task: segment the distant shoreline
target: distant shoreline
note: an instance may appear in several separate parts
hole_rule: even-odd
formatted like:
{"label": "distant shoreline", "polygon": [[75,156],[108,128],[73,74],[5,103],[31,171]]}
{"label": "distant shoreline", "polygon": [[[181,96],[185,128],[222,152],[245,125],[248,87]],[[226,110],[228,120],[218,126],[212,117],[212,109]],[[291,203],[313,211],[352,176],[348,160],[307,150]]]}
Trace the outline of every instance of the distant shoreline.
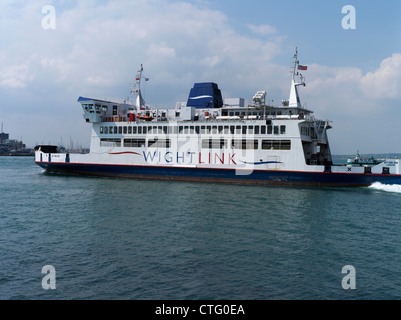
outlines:
{"label": "distant shoreline", "polygon": [[11,156],[22,157],[20,156],[27,157],[34,157],[34,154],[30,153],[23,153],[19,154],[11,153],[3,153],[5,154],[0,154],[0,156]]}

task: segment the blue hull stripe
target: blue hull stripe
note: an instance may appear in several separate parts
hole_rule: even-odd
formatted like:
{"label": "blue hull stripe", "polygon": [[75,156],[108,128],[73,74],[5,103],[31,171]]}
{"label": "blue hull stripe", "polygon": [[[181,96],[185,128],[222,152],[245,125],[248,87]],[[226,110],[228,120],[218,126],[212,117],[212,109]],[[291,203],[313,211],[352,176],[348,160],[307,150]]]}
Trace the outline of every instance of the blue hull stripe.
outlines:
{"label": "blue hull stripe", "polygon": [[368,186],[375,182],[380,182],[384,184],[401,184],[401,175],[387,174],[368,174],[316,172],[282,171],[270,170],[237,171],[233,169],[219,169],[201,168],[150,166],[105,165],[101,164],[85,164],[42,162],[35,162],[49,172],[98,176],[129,178],[172,180],[217,182],[248,184],[279,185],[327,186],[340,186],[349,187]]}

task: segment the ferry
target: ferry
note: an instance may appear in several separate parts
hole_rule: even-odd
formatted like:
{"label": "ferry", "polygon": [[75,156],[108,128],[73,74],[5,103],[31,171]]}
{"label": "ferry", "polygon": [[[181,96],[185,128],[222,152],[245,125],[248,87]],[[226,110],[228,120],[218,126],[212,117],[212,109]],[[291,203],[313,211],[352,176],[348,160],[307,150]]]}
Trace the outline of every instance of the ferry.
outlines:
{"label": "ferry", "polygon": [[315,118],[314,113],[301,104],[299,89],[305,85],[305,77],[299,72],[308,69],[299,63],[296,49],[291,67],[291,82],[289,99],[282,100],[281,105],[275,106],[266,97],[266,91],[258,91],[246,104],[244,98],[223,98],[218,85],[212,82],[195,83],[186,102],[178,102],[174,108],[159,109],[151,107],[144,101],[141,91],[141,82],[149,79],[144,77],[142,64],[138,71],[131,92],[135,98],[125,100],[78,97],[78,103],[82,106],[84,120],[92,125],[90,147],[90,153],[84,154],[62,152],[56,145],[39,145],[35,147],[35,162],[47,172],[68,174],[128,178],[264,185],[351,187],[368,186],[375,182],[386,184],[401,184],[400,159],[385,159],[375,162],[350,162],[339,166],[333,163],[327,131],[333,127],[332,121]]}

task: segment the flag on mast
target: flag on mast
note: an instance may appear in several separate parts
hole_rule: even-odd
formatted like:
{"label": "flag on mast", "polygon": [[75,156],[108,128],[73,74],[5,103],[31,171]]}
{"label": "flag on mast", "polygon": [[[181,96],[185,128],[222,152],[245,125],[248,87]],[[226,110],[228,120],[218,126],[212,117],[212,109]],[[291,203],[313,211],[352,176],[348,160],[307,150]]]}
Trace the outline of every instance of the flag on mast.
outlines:
{"label": "flag on mast", "polygon": [[302,65],[298,65],[298,70],[302,70],[306,71],[307,70],[307,66]]}

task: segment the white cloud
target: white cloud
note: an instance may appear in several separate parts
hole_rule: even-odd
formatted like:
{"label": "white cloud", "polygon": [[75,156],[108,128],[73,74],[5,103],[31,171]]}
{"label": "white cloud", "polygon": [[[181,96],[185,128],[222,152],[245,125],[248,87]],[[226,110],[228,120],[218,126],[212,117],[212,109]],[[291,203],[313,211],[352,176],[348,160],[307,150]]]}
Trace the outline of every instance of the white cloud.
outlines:
{"label": "white cloud", "polygon": [[[15,64],[26,63],[26,56],[31,57],[27,68],[37,71],[30,78],[33,83],[45,85],[47,81],[65,82],[68,87],[80,90],[86,85],[94,85],[102,83],[114,86],[122,86],[131,81],[138,66],[142,63],[153,79],[166,80],[157,75],[169,74],[169,86],[174,85],[175,79],[181,85],[189,85],[179,81],[183,79],[182,75],[194,74],[192,81],[197,81],[196,75],[202,79],[216,77],[223,79],[218,75],[227,75],[227,67],[233,72],[247,74],[253,79],[251,65],[258,66],[269,62],[280,50],[280,40],[265,41],[248,38],[235,32],[222,12],[210,9],[204,3],[172,2],[162,0],[146,1],[142,0],[134,1],[121,0],[108,2],[100,5],[93,1],[78,2],[75,7],[66,9],[55,5],[57,16],[57,30],[42,30],[41,25],[41,1],[33,2],[27,7],[17,8],[9,6],[4,9],[14,12],[9,15],[19,21],[20,25],[14,32],[19,35],[19,39],[2,50],[8,61],[15,60]],[[269,29],[264,24],[258,29],[265,32]],[[21,80],[14,79],[14,85],[23,84]],[[13,81],[4,79],[4,85]]]}
{"label": "white cloud", "polygon": [[40,63],[44,70],[51,70],[55,72],[54,78],[56,82],[60,82],[67,79],[69,72],[73,67],[74,66],[70,63],[66,63],[63,59],[59,58],[54,59],[46,58],[42,58],[41,60],[40,58]]}
{"label": "white cloud", "polygon": [[384,59],[381,63],[379,68],[373,72],[369,72],[362,78],[360,82],[362,90],[368,97],[377,98],[392,98],[401,97],[401,53],[394,53],[391,57]]}
{"label": "white cloud", "polygon": [[[401,114],[399,108],[399,99],[401,95],[399,86],[400,81],[398,60],[401,54],[394,54],[390,57],[383,59],[378,69],[374,72],[363,73],[361,69],[353,67],[331,67],[314,64],[308,65],[308,71],[304,72],[308,85],[300,90],[302,102],[307,102],[307,108],[314,110],[317,118],[329,119],[334,121],[334,129],[329,132],[332,143],[332,151],[336,153],[352,153],[359,149],[361,153],[380,152],[398,152],[398,137],[400,132],[398,124],[401,120]],[[398,73],[393,71],[398,69]]]}
{"label": "white cloud", "polygon": [[18,65],[13,65],[8,67],[3,65],[3,71],[0,71],[0,87],[18,88],[22,88],[26,87],[28,83],[32,81],[34,77],[30,72],[27,64],[22,64]]}
{"label": "white cloud", "polygon": [[106,78],[99,76],[90,76],[85,79],[85,83],[92,86],[92,85],[104,87],[104,86],[111,85],[111,81]]}
{"label": "white cloud", "polygon": [[[143,63],[146,76],[151,79],[146,85],[146,99],[152,104],[174,107],[176,101],[184,100],[195,81],[213,81],[218,83],[222,90],[231,96],[249,97],[262,86],[276,85],[267,72],[272,69],[271,60],[280,52],[281,40],[271,40],[253,39],[237,33],[221,11],[211,9],[206,2],[186,2],[158,0],[122,0],[99,3],[95,1],[80,1],[73,5],[62,2],[54,3],[57,21],[55,30],[44,30],[41,25],[43,1],[20,2],[17,6],[11,2],[1,3],[3,23],[9,32],[1,35],[2,47],[0,51],[0,91],[11,87],[25,90],[18,98],[22,111],[32,112],[33,101],[38,102],[34,110],[42,114],[64,112],[64,108],[72,110],[74,102],[79,95],[106,97],[127,97],[137,69]],[[259,31],[268,32],[267,27],[261,27]],[[28,125],[18,130],[28,130]],[[2,109],[7,113],[14,110]],[[45,122],[36,125],[46,126]],[[78,104],[76,112],[80,114]],[[22,136],[31,136],[22,132]]]}
{"label": "white cloud", "polygon": [[396,99],[401,97],[401,53],[396,53],[382,61],[379,68],[373,72],[368,72],[364,74],[361,69],[353,67],[331,67],[314,64],[310,65],[305,73],[307,79],[311,79],[307,86],[306,90],[307,94],[311,96],[311,100],[318,102],[317,108],[330,113],[335,112],[351,116],[367,117],[385,110],[389,111],[394,106],[391,103],[387,104],[388,99],[395,101]]}
{"label": "white cloud", "polygon": [[170,47],[164,42],[159,42],[161,43],[151,43],[147,51],[148,56],[155,59],[172,59],[176,58],[176,52],[174,48]]}
{"label": "white cloud", "polygon": [[264,24],[260,25],[256,25],[248,24],[247,26],[253,33],[261,35],[269,35],[277,33],[277,29],[275,27],[268,25]]}

